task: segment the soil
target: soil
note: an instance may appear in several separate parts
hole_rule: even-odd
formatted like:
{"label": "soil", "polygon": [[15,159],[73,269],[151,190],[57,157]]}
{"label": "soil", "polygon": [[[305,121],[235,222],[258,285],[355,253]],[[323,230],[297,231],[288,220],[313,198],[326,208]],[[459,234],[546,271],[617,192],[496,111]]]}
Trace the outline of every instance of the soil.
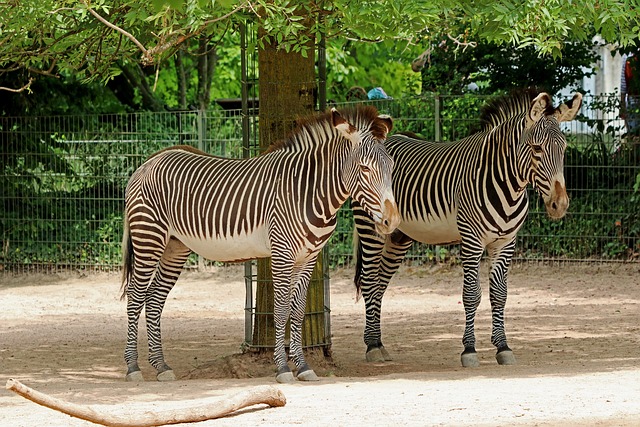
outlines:
{"label": "soil", "polygon": [[[285,408],[250,407],[225,418],[189,424],[195,426],[347,425],[351,426],[424,425],[601,425],[640,426],[640,264],[564,264],[552,266],[540,264],[515,265],[510,272],[506,317],[507,333],[518,364],[513,366],[498,366],[490,339],[491,324],[485,265],[482,272],[484,296],[476,321],[477,346],[481,363],[479,368],[461,368],[460,357],[464,316],[461,301],[462,270],[458,267],[403,267],[385,294],[382,319],[383,339],[394,360],[386,363],[366,363],[363,339],[364,301],[356,302],[350,269],[332,272],[331,287],[332,360],[325,359],[320,352],[310,352],[308,360],[320,378],[320,382],[277,385],[272,358],[241,352],[244,330],[244,280],[241,266],[218,267],[205,273],[184,273],[169,297],[163,316],[164,353],[179,380],[160,384],[146,360],[146,330],[140,325],[140,364],[147,382],[125,383],[123,354],[126,332],[126,304],[119,299],[120,277],[116,274],[67,274],[0,276],[0,382],[12,378],[52,396],[118,414],[181,408],[264,384],[279,387],[288,399]],[[0,426],[86,426],[91,424],[35,404],[4,389],[0,393]]]}

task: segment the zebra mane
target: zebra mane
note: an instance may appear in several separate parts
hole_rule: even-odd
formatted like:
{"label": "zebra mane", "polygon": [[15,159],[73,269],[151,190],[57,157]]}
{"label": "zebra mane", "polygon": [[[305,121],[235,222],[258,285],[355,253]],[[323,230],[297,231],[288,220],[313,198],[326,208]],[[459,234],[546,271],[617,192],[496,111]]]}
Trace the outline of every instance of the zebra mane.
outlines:
{"label": "zebra mane", "polygon": [[146,160],[148,160],[164,152],[172,150],[180,150],[204,156],[216,157],[212,155],[192,146],[188,145],[175,145],[173,146],[166,147],[148,156]]}
{"label": "zebra mane", "polygon": [[[528,88],[515,90],[506,95],[500,96],[491,100],[485,104],[481,111],[480,120],[483,131],[489,130],[499,125],[509,119],[519,114],[526,113],[529,109],[533,100],[538,95],[543,92],[536,88]],[[545,112],[546,116],[551,114],[555,111],[552,106],[548,106]]]}
{"label": "zebra mane", "polygon": [[[264,154],[300,144],[298,136],[308,133],[315,134],[314,128],[330,129],[329,133],[337,133],[332,122],[332,115],[331,111],[328,111],[299,118],[295,121],[295,127],[285,138],[271,144]],[[359,105],[355,107],[339,108],[338,111],[343,118],[358,129],[363,130],[369,129],[374,136],[378,138],[384,138],[388,130],[383,120],[380,120],[378,110],[373,106]]]}

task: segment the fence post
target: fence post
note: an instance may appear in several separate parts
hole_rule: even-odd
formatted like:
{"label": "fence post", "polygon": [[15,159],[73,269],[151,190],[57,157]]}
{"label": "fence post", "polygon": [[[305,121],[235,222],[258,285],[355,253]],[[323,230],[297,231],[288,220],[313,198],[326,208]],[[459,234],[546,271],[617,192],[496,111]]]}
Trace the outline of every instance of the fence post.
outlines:
{"label": "fence post", "polygon": [[[205,135],[205,129],[206,125],[205,120],[206,119],[205,110],[199,109],[197,113],[196,123],[197,133],[197,148],[202,151],[205,151],[204,143]],[[205,267],[204,258],[198,254],[197,267],[197,271],[200,272],[204,271]]]}
{"label": "fence post", "polygon": [[441,132],[441,99],[440,95],[436,93],[434,100],[434,112],[435,118],[434,116],[435,128],[435,141],[440,143],[442,139]]}
{"label": "fence post", "polygon": [[[247,56],[248,43],[247,42],[247,29],[245,25],[241,23],[240,29],[241,65],[241,99],[242,129],[242,138],[243,158],[249,158],[251,155],[250,148],[250,136],[249,97],[249,90]],[[246,290],[245,301],[245,337],[244,344],[252,343],[253,325],[253,267],[254,261],[244,261],[245,292]]]}
{"label": "fence post", "polygon": [[[435,142],[442,142],[441,127],[441,99],[440,94],[436,93],[434,101],[435,129]],[[440,246],[436,245],[435,248],[436,255],[435,253],[436,263],[439,264],[440,262]]]}

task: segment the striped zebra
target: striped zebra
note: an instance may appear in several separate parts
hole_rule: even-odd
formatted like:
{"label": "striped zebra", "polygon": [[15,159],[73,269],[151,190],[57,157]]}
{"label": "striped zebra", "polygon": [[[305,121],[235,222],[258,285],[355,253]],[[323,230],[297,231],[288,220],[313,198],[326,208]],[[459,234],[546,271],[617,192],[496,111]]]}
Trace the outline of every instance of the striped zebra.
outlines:
{"label": "striped zebra", "polygon": [[157,380],[175,380],[175,375],[164,359],[161,340],[160,317],[168,294],[176,282],[189,255],[194,252],[212,260],[231,262],[271,256],[275,300],[274,317],[276,329],[274,356],[278,382],[289,382],[295,379],[288,365],[284,339],[286,322],[290,318],[290,353],[297,370],[297,380],[317,380],[315,373],[306,363],[302,351],[301,330],[309,281],[317,256],[335,229],[337,211],[350,196],[374,219],[376,231],[383,234],[393,231],[399,223],[399,216],[391,187],[392,161],[384,146],[384,139],[392,127],[391,118],[379,114],[374,107],[361,107],[355,110],[333,111],[298,120],[297,126],[286,139],[268,149],[263,155],[249,159],[228,159],[211,156],[190,147],[177,146],[156,153],[133,173],[126,188],[125,229],[123,240],[124,264],[122,298],[127,298],[128,333],[124,356],[128,368],[126,379],[132,381],[143,380],[138,363],[137,341],[139,317],[144,306],[148,335],[149,361],[157,371]]}
{"label": "striped zebra", "polygon": [[439,245],[460,243],[463,269],[463,302],[466,318],[461,359],[463,366],[475,366],[479,364],[475,346],[474,318],[480,301],[479,266],[485,247],[491,260],[489,294],[492,310],[492,343],[497,349],[497,361],[501,364],[515,364],[515,358],[507,343],[504,325],[504,310],[507,297],[507,273],[514,251],[517,233],[525,220],[528,210],[527,184],[531,184],[543,198],[549,217],[556,219],[564,217],[569,204],[563,171],[566,140],[559,126],[560,122],[573,120],[582,104],[582,96],[577,92],[571,101],[554,109],[549,94],[527,89],[496,99],[486,105],[481,115],[482,131],[460,140],[446,143],[427,142],[405,135],[390,136],[385,144],[395,163],[393,175],[393,188],[402,220],[397,230],[386,236],[378,235],[366,211],[353,202],[356,231],[356,266],[355,286],[365,299],[366,321],[364,336],[368,361],[392,360],[381,340],[380,318],[382,298],[390,280],[414,241]]}

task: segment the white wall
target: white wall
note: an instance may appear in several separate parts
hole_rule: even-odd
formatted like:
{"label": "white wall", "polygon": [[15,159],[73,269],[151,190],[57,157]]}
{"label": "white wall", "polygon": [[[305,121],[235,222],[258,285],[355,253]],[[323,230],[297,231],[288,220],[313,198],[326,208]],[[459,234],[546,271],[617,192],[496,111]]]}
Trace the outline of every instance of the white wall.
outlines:
{"label": "white wall", "polygon": [[[600,58],[595,65],[595,75],[583,79],[582,88],[592,96],[596,96],[608,94],[614,94],[619,95],[620,80],[622,63],[622,59],[620,54],[612,55],[614,48],[612,45],[604,44],[601,39],[595,39],[601,43],[598,49]],[[588,105],[584,105],[581,112],[593,118],[600,118],[607,121],[614,120],[615,125],[623,125],[623,121],[619,119],[619,114],[618,110],[605,114],[599,111],[590,110]],[[588,129],[585,124],[574,122],[569,125],[572,132],[582,133],[586,133]],[[566,89],[560,92],[561,99],[571,99],[573,94],[570,90]],[[562,128],[567,128],[569,124],[567,124]]]}

